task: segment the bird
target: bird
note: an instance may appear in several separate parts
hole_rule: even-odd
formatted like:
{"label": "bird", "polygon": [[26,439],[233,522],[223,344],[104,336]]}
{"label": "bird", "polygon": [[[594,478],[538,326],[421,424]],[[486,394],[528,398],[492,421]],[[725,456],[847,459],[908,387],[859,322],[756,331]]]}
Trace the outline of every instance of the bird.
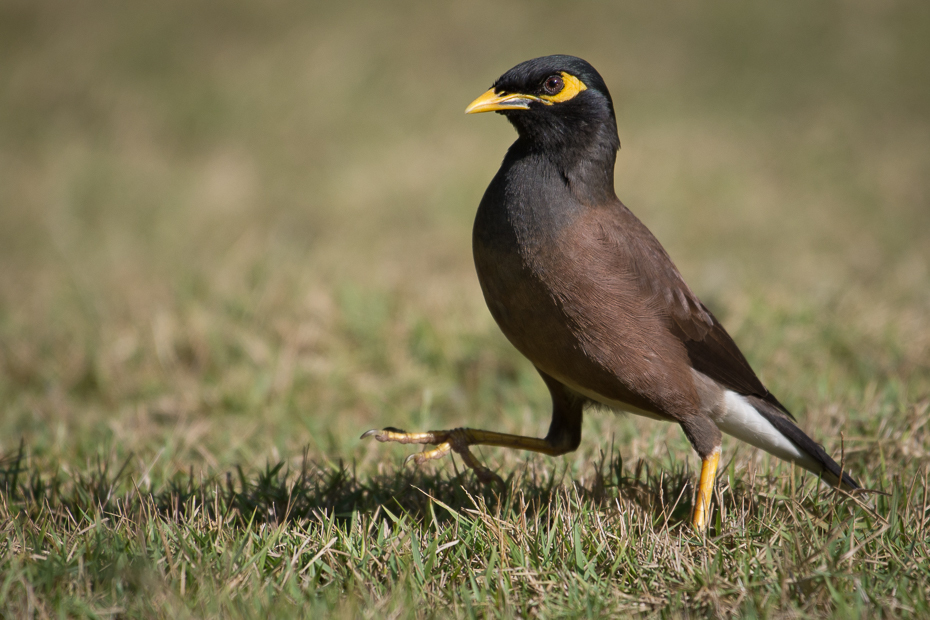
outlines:
{"label": "bird", "polygon": [[500,479],[471,454],[469,446],[484,445],[527,450],[554,456],[574,451],[580,444],[584,410],[589,406],[605,407],[678,424],[702,462],[690,520],[696,531],[706,530],[724,433],[802,467],[833,486],[852,491],[860,485],[816,442],[800,429],[795,418],[763,384],[726,330],[686,283],[658,239],[616,196],[613,173],[620,144],[613,101],[602,76],[586,61],[570,55],[551,55],[522,62],[505,73],[465,109],[466,114],[497,112],[516,128],[517,137],[483,196],[475,218],[472,241],[477,276],[490,313],[510,343],[533,364],[551,394],[552,406],[551,426],[543,439],[468,428],[410,433],[391,426],[363,434],[379,441],[436,446],[407,457],[419,464],[456,452],[483,483]]}

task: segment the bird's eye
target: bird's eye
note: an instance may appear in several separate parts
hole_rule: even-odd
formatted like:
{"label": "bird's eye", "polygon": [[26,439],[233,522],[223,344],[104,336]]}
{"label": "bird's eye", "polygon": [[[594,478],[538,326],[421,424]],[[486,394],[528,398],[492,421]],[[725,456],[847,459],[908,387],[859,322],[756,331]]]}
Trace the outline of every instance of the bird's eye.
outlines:
{"label": "bird's eye", "polygon": [[562,91],[564,87],[564,82],[562,77],[558,75],[552,75],[546,79],[543,87],[547,94],[554,95]]}

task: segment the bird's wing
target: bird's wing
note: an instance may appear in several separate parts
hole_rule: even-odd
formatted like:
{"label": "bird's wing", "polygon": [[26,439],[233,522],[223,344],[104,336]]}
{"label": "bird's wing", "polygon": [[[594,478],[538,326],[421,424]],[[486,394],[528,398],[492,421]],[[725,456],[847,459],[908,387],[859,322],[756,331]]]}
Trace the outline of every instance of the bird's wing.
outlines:
{"label": "bird's wing", "polygon": [[631,258],[637,279],[644,292],[652,296],[658,308],[667,314],[669,329],[684,345],[693,368],[731,390],[743,395],[755,396],[775,406],[794,420],[790,413],[763,385],[736,344],[717,319],[693,292],[685,282],[665,250],[652,233],[621,203],[622,242],[629,245],[627,255]]}

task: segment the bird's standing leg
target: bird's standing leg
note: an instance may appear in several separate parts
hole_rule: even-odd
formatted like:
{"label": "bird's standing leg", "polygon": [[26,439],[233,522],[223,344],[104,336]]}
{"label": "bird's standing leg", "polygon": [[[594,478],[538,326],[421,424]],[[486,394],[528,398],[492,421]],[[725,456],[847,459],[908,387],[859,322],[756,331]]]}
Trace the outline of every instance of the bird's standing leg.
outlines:
{"label": "bird's standing leg", "polygon": [[720,449],[718,448],[708,456],[702,459],[702,467],[692,520],[692,524],[695,529],[699,531],[706,529],[710,503],[714,489],[716,472],[719,460],[720,453]]}
{"label": "bird's standing leg", "polygon": [[373,437],[380,442],[393,442],[405,444],[424,444],[437,446],[435,448],[411,455],[407,458],[406,462],[412,460],[418,465],[430,460],[441,458],[454,451],[461,456],[465,464],[474,470],[479,480],[484,483],[499,482],[503,486],[501,479],[478,461],[470,452],[469,447],[475,445],[485,445],[526,450],[556,456],[575,450],[580,443],[583,414],[583,399],[551,377],[539,371],[550,391],[553,402],[553,412],[549,432],[545,438],[536,438],[468,428],[411,433],[391,427],[369,430],[361,438]]}
{"label": "bird's standing leg", "polygon": [[702,460],[702,467],[692,515],[692,526],[700,532],[706,529],[710,511],[710,504],[714,489],[716,473],[721,449],[721,432],[713,421],[703,416],[693,415],[680,422],[686,435]]}

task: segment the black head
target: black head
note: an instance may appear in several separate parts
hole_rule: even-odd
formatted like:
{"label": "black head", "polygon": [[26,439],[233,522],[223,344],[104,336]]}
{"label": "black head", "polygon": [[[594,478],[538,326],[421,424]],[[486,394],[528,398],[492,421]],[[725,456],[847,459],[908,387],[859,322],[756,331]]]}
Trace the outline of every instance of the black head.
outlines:
{"label": "black head", "polygon": [[597,71],[588,63],[580,58],[564,55],[552,55],[523,62],[503,74],[487,92],[469,105],[465,113],[496,112],[503,114],[515,127],[522,138],[549,150],[573,150],[594,148],[615,153],[619,147],[613,103],[605,83]]}

